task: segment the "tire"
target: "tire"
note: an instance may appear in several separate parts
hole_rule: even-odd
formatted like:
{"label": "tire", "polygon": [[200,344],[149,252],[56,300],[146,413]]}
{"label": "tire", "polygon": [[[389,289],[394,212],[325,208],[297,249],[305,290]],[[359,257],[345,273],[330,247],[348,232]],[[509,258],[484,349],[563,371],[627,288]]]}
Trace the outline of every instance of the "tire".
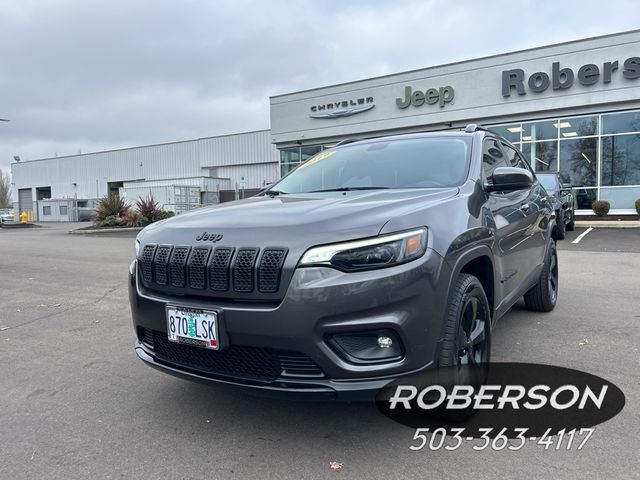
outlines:
{"label": "tire", "polygon": [[533,311],[546,312],[552,311],[555,307],[557,301],[558,289],[558,265],[556,245],[552,240],[547,253],[544,266],[539,279],[536,285],[524,295],[525,304],[528,309]]}
{"label": "tire", "polygon": [[555,212],[557,217],[556,228],[556,236],[558,240],[564,240],[566,236],[566,230],[565,219],[563,210],[559,210]]}
{"label": "tire", "polygon": [[572,210],[568,210],[567,212],[570,216],[571,220],[566,225],[566,230],[569,231],[574,231],[575,227],[575,212]]}
{"label": "tire", "polygon": [[[491,343],[491,310],[481,282],[475,276],[468,274],[460,274],[450,293],[447,310],[447,316],[443,333],[443,341],[438,359],[439,374],[440,384],[450,388],[456,385],[472,385],[477,388],[486,382]],[[474,414],[472,409],[452,411],[442,410],[434,412],[438,417],[451,421],[461,421]]]}

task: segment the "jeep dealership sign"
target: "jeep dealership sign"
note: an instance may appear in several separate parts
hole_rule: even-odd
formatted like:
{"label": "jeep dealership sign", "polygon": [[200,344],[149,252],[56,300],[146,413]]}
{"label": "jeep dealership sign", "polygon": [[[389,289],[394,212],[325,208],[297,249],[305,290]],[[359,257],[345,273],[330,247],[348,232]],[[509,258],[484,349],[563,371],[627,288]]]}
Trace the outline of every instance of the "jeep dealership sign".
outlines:
{"label": "jeep dealership sign", "polygon": [[[529,90],[538,93],[543,92],[550,87],[554,90],[561,90],[568,89],[573,86],[576,78],[579,83],[585,86],[593,85],[601,81],[605,84],[611,83],[613,75],[619,68],[619,61],[606,61],[601,66],[591,63],[580,66],[575,74],[573,69],[568,67],[560,68],[560,62],[552,62],[551,75],[543,71],[539,71],[532,74],[526,79],[525,71],[519,68],[502,71],[502,97],[511,97],[511,91],[515,90],[519,95],[526,95],[525,79]],[[621,74],[624,78],[632,80],[640,78],[640,57],[630,57],[623,62]]]}
{"label": "jeep dealership sign", "polygon": [[[490,125],[636,109],[640,109],[640,30],[637,30],[447,64],[290,93],[271,97],[271,138],[278,148],[306,145],[331,144],[349,137],[365,137],[462,127],[469,123]],[[428,56],[419,61],[428,66]]]}

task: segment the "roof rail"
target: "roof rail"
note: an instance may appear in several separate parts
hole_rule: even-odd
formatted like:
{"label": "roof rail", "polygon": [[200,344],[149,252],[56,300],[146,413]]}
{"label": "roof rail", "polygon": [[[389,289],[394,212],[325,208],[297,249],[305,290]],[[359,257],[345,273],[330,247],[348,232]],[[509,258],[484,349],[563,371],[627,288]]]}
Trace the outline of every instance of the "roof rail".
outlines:
{"label": "roof rail", "polygon": [[479,130],[482,131],[490,132],[491,130],[477,124],[468,124],[465,128],[464,132],[469,133],[473,133]]}
{"label": "roof rail", "polygon": [[336,147],[348,144],[353,143],[364,140],[360,138],[349,138],[340,141],[333,146]]}

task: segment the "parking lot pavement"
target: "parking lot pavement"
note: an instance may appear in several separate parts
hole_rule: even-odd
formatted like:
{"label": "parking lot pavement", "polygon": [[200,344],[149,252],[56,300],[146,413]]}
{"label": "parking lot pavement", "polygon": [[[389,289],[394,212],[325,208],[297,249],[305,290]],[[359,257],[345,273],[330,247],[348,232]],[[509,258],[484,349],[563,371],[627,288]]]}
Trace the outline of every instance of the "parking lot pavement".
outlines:
{"label": "parking lot pavement", "polygon": [[[525,478],[530,479],[639,478],[637,457],[640,426],[639,347],[640,343],[638,297],[640,262],[636,231],[591,231],[579,244],[559,243],[560,295],[556,309],[548,314],[530,313],[520,304],[498,322],[493,339],[493,359],[553,364],[579,369],[604,377],[619,386],[626,395],[626,407],[617,417],[599,426],[582,451],[554,451],[529,443],[518,451],[474,451],[471,442],[454,451],[410,451],[414,430],[393,423],[368,404],[292,402],[255,397],[176,379],[145,367],[132,353],[133,337],[126,288],[127,268],[133,255],[133,234],[92,236],[67,235],[68,225],[54,225],[39,229],[0,231],[0,386],[0,479],[141,478],[384,478]],[[344,463],[341,471],[331,471],[329,461]]]}
{"label": "parking lot pavement", "polygon": [[[602,252],[617,252],[640,253],[640,228],[627,229],[605,228],[577,228],[572,232],[566,232],[566,238],[558,243],[559,250]],[[577,243],[573,243],[576,239],[589,230]]]}

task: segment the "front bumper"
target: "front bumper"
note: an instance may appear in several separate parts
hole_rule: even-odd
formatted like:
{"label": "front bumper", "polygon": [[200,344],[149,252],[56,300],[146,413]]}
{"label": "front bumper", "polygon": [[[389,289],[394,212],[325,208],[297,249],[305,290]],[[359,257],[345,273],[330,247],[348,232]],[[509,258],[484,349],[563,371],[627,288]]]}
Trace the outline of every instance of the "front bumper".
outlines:
{"label": "front bumper", "polygon": [[[399,376],[415,372],[433,365],[437,356],[446,308],[448,286],[451,273],[448,266],[435,251],[428,249],[423,257],[403,265],[365,272],[345,273],[326,267],[299,268],[295,271],[284,298],[276,304],[223,301],[198,297],[178,297],[145,290],[137,280],[135,266],[131,269],[129,292],[134,326],[139,337],[136,347],[137,356],[151,366],[171,374],[192,379],[251,389],[255,392],[296,397],[360,399],[372,398],[379,389]],[[225,336],[229,345],[253,347],[304,354],[318,366],[322,374],[314,378],[276,376],[268,379],[246,377],[173,362],[161,357],[140,338],[143,329],[166,335],[165,304],[171,304],[220,311]],[[356,363],[328,341],[333,334],[391,329],[402,344],[402,356],[386,363]]]}

